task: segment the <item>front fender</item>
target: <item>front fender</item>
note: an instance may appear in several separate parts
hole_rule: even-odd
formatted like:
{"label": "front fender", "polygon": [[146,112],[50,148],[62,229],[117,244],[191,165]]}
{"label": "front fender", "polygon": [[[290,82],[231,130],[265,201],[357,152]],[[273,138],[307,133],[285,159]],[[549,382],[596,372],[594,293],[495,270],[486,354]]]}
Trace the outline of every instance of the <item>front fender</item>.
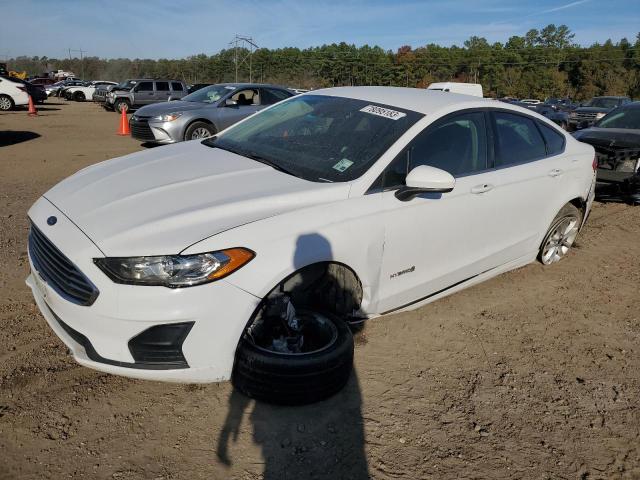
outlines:
{"label": "front fender", "polygon": [[199,253],[235,247],[246,247],[256,252],[256,257],[247,265],[224,279],[230,283],[262,299],[280,282],[305,266],[322,262],[333,262],[345,264],[356,274],[362,284],[363,296],[361,308],[363,313],[375,313],[383,248],[384,226],[377,220],[380,202],[378,196],[369,195],[303,209],[249,223],[208,238],[186,249],[183,254]]}

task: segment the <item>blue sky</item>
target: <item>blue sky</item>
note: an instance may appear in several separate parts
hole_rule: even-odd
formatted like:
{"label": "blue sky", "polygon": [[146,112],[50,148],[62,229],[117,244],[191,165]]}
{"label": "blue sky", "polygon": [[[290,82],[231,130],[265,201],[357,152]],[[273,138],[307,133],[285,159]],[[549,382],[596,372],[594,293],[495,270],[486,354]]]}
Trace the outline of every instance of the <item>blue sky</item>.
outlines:
{"label": "blue sky", "polygon": [[88,55],[101,57],[178,58],[200,53],[212,54],[226,47],[236,33],[253,37],[259,46],[271,48],[292,46],[301,48],[342,41],[350,43],[376,45],[392,50],[406,44],[416,47],[430,43],[461,45],[470,35],[485,36],[490,42],[505,41],[512,35],[522,35],[531,28],[539,28],[550,23],[567,24],[576,35],[575,41],[583,45],[626,37],[632,42],[640,29],[640,0],[541,0],[528,2],[513,0],[314,0],[146,0],[28,0],[12,1],[4,0],[1,10],[0,59],[21,55],[35,55],[59,58],[68,55],[67,49],[84,49]]}

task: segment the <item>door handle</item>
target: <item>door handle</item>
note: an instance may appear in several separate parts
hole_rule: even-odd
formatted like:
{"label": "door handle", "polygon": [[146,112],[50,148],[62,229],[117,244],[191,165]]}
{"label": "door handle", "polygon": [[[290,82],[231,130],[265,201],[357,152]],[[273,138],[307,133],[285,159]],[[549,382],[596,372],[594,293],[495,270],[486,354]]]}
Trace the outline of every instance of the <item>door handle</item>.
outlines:
{"label": "door handle", "polygon": [[474,194],[479,194],[487,192],[493,189],[494,187],[493,185],[489,184],[480,184],[482,185],[478,185],[471,188],[471,193]]}
{"label": "door handle", "polygon": [[563,174],[563,170],[561,169],[557,169],[557,168],[549,171],[549,176],[554,177],[555,177],[559,176]]}

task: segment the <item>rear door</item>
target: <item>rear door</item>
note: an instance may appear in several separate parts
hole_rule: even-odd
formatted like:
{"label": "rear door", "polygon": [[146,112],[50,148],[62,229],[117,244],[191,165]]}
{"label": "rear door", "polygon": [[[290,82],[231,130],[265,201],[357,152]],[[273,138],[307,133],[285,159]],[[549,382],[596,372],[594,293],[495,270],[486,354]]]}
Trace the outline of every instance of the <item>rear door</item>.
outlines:
{"label": "rear door", "polygon": [[171,93],[168,81],[155,81],[155,101],[167,101],[171,95]]}
{"label": "rear door", "polygon": [[[493,232],[492,241],[486,244],[487,254],[497,266],[527,256],[535,256],[542,236],[560,207],[564,193],[567,170],[566,160],[562,154],[564,150],[564,138],[532,117],[516,112],[496,109],[490,111],[493,152],[492,168],[485,177],[487,190],[482,194],[499,214],[491,218],[488,224]],[[545,133],[551,135],[548,142],[545,138]]]}
{"label": "rear door", "polygon": [[179,82],[171,82],[171,90],[172,88],[171,97],[173,99],[179,99],[186,95],[186,90],[183,84]]}

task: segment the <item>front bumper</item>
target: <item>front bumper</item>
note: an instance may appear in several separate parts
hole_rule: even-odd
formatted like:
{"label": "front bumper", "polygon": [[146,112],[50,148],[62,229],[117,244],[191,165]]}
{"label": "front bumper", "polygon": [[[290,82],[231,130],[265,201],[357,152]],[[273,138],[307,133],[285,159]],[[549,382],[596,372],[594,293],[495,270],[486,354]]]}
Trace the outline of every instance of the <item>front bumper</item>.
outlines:
{"label": "front bumper", "polygon": [[180,141],[180,128],[176,121],[172,122],[167,122],[151,121],[147,118],[134,116],[130,118],[130,127],[132,137],[145,142],[151,142],[161,144],[171,144]]}
{"label": "front bumper", "polygon": [[[237,344],[250,317],[261,300],[223,280],[200,286],[178,289],[114,284],[93,262],[93,258],[104,256],[96,246],[70,221],[45,199],[41,198],[29,212],[29,217],[56,247],[78,267],[96,286],[100,293],[93,304],[86,306],[75,304],[64,298],[45,282],[35,268],[31,251],[29,255],[32,271],[27,280],[37,305],[51,328],[69,348],[78,363],[104,372],[143,379],[182,382],[212,382],[230,379]],[[155,327],[177,326],[188,325],[185,336],[179,342],[184,364],[140,357],[130,345],[144,337],[150,345],[148,332]],[[53,226],[48,226],[46,220],[51,215],[58,217],[58,222]]]}

